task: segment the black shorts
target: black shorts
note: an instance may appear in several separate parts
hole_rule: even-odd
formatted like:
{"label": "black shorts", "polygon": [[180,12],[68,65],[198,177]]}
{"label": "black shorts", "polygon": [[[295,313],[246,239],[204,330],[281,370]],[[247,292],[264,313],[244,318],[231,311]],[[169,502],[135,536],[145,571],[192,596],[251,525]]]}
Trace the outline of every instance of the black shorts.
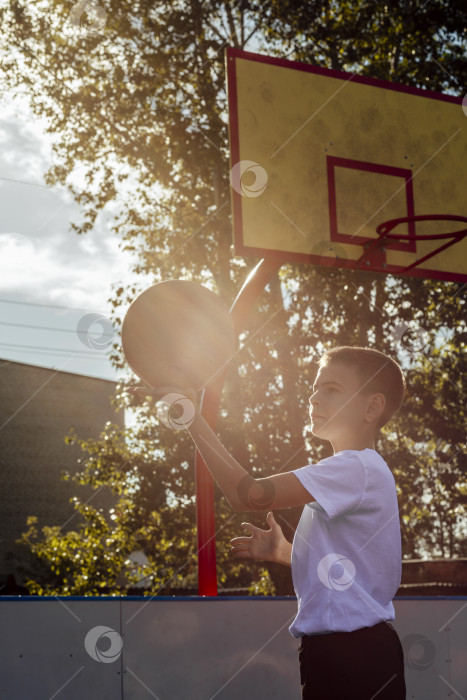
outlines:
{"label": "black shorts", "polygon": [[389,622],[382,622],[372,627],[367,627],[349,632],[336,632],[328,634],[301,637],[299,648],[300,675],[302,691],[302,700],[406,700],[403,651],[397,632]]}

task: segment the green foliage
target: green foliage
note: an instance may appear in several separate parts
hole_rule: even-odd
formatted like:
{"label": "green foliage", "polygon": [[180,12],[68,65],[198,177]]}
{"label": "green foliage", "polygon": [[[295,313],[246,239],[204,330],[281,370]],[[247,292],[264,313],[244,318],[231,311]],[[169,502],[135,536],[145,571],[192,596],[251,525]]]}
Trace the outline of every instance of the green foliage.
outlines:
{"label": "green foliage", "polygon": [[269,571],[265,568],[261,568],[258,573],[259,573],[259,580],[253,581],[249,587],[249,595],[258,596],[274,596],[276,593],[275,587],[270,575]]}
{"label": "green foliage", "polygon": [[415,0],[396,0],[390,3],[376,3],[372,0],[361,0],[342,2],[276,0],[270,4],[267,39],[275,44],[280,55],[291,53],[294,59],[335,69],[350,71],[392,81],[439,91],[452,90],[457,94],[464,89],[466,24],[467,12],[462,2],[427,2]]}
{"label": "green foliage", "polygon": [[[400,1],[385,5],[372,2],[262,2],[228,1],[152,2],[117,0],[108,11],[104,29],[94,32],[70,24],[70,4],[62,1],[30,3],[9,0],[1,7],[3,88],[26,91],[37,115],[46,116],[55,139],[55,163],[47,175],[47,183],[68,186],[84,212],[84,222],[70,229],[82,235],[91,229],[100,211],[108,204],[117,209],[113,229],[122,246],[138,255],[136,270],[156,281],[173,277],[205,283],[230,304],[256,261],[239,259],[232,253],[231,234],[224,46],[232,45],[437,90],[459,91],[465,71],[465,11],[461,3]],[[255,477],[297,467],[330,454],[328,445],[312,438],[307,425],[307,403],[321,350],[337,344],[369,344],[400,358],[408,377],[407,400],[401,412],[383,431],[378,445],[394,472],[398,484],[404,556],[466,556],[462,526],[467,491],[460,450],[465,430],[465,408],[460,383],[464,368],[466,331],[464,290],[456,283],[380,277],[353,271],[285,264],[261,295],[248,320],[222,396],[217,432],[228,449]],[[196,534],[194,497],[193,448],[187,434],[171,431],[154,421],[154,406],[122,391],[135,381],[124,376],[114,403],[138,410],[138,427],[120,432],[108,426],[100,441],[77,439],[86,457],[74,481],[112,490],[118,500],[113,513],[103,513],[75,499],[84,524],[76,531],[64,534],[51,527],[38,533],[32,520],[22,540],[43,564],[43,576],[30,581],[30,592],[95,593],[105,589],[117,594],[141,576],[150,576],[152,594],[196,582]],[[216,490],[217,561],[220,586],[252,586],[251,591],[291,590],[273,567],[268,566],[271,584],[259,564],[232,562],[227,541],[238,533],[243,514],[232,514]],[[139,289],[115,286],[113,300],[116,326]],[[291,539],[301,509],[280,512],[284,533]],[[131,551],[144,551],[150,563],[146,570],[126,564]],[[112,358],[123,374],[128,369],[117,345]],[[73,175],[79,167],[85,173],[86,187],[78,190]],[[265,527],[264,514],[255,513],[248,519]]]}

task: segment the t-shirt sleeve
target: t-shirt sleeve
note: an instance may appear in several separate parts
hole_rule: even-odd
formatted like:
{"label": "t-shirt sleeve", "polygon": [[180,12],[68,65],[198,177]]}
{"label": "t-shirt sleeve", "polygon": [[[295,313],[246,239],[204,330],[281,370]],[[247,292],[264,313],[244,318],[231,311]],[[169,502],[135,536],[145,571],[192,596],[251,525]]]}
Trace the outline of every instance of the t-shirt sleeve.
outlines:
{"label": "t-shirt sleeve", "polygon": [[365,490],[366,478],[364,466],[356,454],[343,454],[339,453],[316,463],[292,471],[302,484],[324,510],[330,519],[346,513],[358,507],[362,499]]}

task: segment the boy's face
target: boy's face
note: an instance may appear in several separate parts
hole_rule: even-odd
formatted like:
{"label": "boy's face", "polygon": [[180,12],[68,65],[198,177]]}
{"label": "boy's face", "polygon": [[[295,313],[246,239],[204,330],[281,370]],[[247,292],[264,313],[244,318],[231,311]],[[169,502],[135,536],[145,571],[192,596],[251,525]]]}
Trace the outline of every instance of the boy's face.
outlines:
{"label": "boy's face", "polygon": [[319,369],[313,388],[313,393],[309,400],[312,433],[317,437],[331,441],[335,448],[346,449],[344,445],[352,443],[372,426],[369,418],[372,414],[370,409],[371,395],[359,391],[363,383],[354,368],[336,360],[330,362]]}

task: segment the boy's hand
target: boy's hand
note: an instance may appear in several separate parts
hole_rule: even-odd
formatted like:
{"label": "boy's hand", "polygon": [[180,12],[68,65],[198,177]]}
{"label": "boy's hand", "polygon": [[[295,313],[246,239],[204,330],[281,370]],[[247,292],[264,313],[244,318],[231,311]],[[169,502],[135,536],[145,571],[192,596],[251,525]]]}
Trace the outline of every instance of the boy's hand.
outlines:
{"label": "boy's hand", "polygon": [[167,386],[154,388],[148,387],[133,387],[128,389],[128,393],[143,397],[151,396],[157,401],[163,402],[156,407],[156,416],[163,424],[175,430],[188,430],[193,422],[198,412],[197,392],[193,389],[181,389],[177,387]]}
{"label": "boy's hand", "polygon": [[270,510],[267,515],[267,521],[270,526],[270,530],[263,530],[249,523],[242,523],[242,526],[253,533],[251,537],[239,537],[233,538],[230,542],[233,555],[237,558],[241,558],[258,559],[280,563],[291,566],[291,545],[284,536],[281,528],[276,522],[273,514]]}
{"label": "boy's hand", "polygon": [[197,392],[193,389],[181,389],[177,387],[169,386],[164,386],[155,388],[147,387],[131,387],[127,389],[128,393],[144,397],[149,395],[159,401],[169,394],[178,394],[182,396],[185,396],[190,399],[195,406],[197,405]]}

